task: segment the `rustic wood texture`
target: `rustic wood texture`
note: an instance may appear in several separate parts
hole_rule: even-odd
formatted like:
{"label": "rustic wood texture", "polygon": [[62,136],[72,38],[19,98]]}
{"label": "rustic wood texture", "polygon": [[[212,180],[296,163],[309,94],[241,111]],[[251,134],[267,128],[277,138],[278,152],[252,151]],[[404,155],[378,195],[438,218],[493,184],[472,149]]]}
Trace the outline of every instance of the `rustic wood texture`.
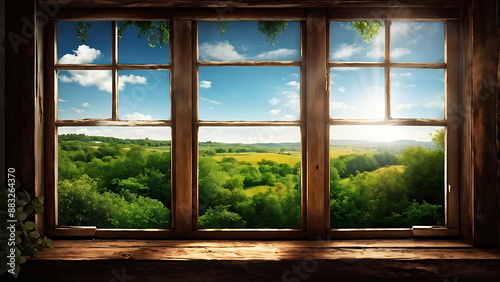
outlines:
{"label": "rustic wood texture", "polygon": [[172,81],[172,101],[174,106],[173,119],[174,123],[173,132],[173,152],[174,156],[173,171],[174,184],[173,193],[173,226],[176,238],[190,238],[192,229],[192,215],[193,211],[192,198],[192,178],[193,172],[192,157],[193,147],[192,149],[193,123],[192,117],[193,103],[193,88],[192,77],[188,74],[192,74],[192,22],[188,21],[178,21],[173,24],[173,48],[172,52],[173,56]]}
{"label": "rustic wood texture", "polygon": [[473,39],[472,43],[473,71],[472,77],[473,127],[474,136],[473,140],[474,194],[474,224],[473,228],[474,244],[478,246],[498,246],[498,227],[499,215],[498,198],[499,194],[498,189],[497,158],[493,152],[497,152],[496,140],[497,141],[495,118],[497,114],[498,68],[498,45],[497,38],[496,1],[486,1],[472,0],[472,27]]}
{"label": "rustic wood texture", "polygon": [[425,9],[427,8],[413,8],[411,9],[395,5],[394,7],[386,8],[343,8],[329,9],[326,16],[331,20],[389,20],[408,19],[410,18],[415,21],[431,21],[449,19],[458,19],[460,14],[459,9],[439,8]]}
{"label": "rustic wood texture", "polygon": [[85,119],[81,120],[59,120],[54,123],[58,126],[149,126],[147,127],[154,126],[168,126],[172,125],[172,122],[168,120],[119,120],[115,121],[110,119]]}
{"label": "rustic wood texture", "polygon": [[[457,259],[452,261],[444,259],[424,260],[398,260],[384,259],[380,260],[366,259],[355,260],[351,259],[325,260],[302,260],[267,261],[250,260],[244,261],[223,260],[155,261],[114,260],[98,261],[29,261],[21,266],[21,273],[18,280],[8,277],[1,281],[71,281],[75,282],[98,281],[235,281],[371,281],[390,281],[394,280],[407,281],[497,281],[500,274],[498,261],[492,260]],[[308,280],[300,279],[298,275],[294,273],[294,268],[300,275]]]}
{"label": "rustic wood texture", "polygon": [[110,64],[58,64],[54,67],[58,70],[113,70],[114,68],[118,70],[170,70],[170,64],[117,64],[116,65]]}
{"label": "rustic wood texture", "polygon": [[[3,85],[0,88],[0,171],[2,172],[6,171],[5,162],[5,98],[5,87],[3,87],[5,85],[5,40],[6,36],[5,31],[5,1],[1,1],[0,4],[0,85]],[[5,183],[7,182],[5,173],[0,173],[0,183]]]}
{"label": "rustic wood texture", "polygon": [[[445,161],[446,180],[444,190],[445,196],[445,227],[452,229],[458,229],[460,226],[459,192],[460,188],[459,182],[460,166],[459,152],[460,148],[459,139],[460,137],[458,128],[452,125],[446,127],[446,153]],[[445,73],[446,79],[445,83],[447,92],[445,96],[445,116],[447,120],[451,120],[448,116],[449,109],[453,111],[453,107],[459,103],[459,72],[460,68],[459,49],[459,25],[458,21],[446,21],[446,53],[445,61],[448,67]],[[449,115],[453,115],[452,111]]]}
{"label": "rustic wood texture", "polygon": [[460,29],[461,37],[461,56],[460,87],[459,103],[452,108],[448,108],[448,114],[449,126],[457,128],[460,134],[460,150],[459,154],[460,162],[460,223],[461,237],[472,242],[473,238],[473,185],[472,148],[472,118],[471,116],[472,102],[471,96],[472,90],[472,15],[471,2],[469,0],[463,10]]}
{"label": "rustic wood texture", "polygon": [[390,125],[397,126],[395,125],[408,126],[446,126],[447,122],[445,120],[423,119],[408,119],[392,118],[388,120],[375,120],[353,119],[334,119],[330,120],[330,125]]}
{"label": "rustic wood texture", "polygon": [[447,7],[460,7],[464,5],[465,0],[400,0],[396,1],[392,0],[341,0],[337,1],[327,0],[317,0],[313,1],[291,0],[287,1],[273,0],[241,0],[237,1],[231,0],[220,0],[216,1],[210,0],[162,0],[158,1],[150,0],[145,1],[129,0],[89,0],[85,1],[75,0],[38,0],[38,3],[57,5],[61,8],[97,8],[120,7],[128,8],[151,7],[200,7],[217,8],[223,11],[227,11],[236,8],[262,8],[266,7],[281,8],[300,7],[305,8],[328,7],[389,7],[394,9],[400,7],[438,7],[442,8]]}
{"label": "rustic wood texture", "polygon": [[277,67],[290,66],[298,67],[302,64],[301,63],[297,61],[240,61],[236,62],[230,61],[199,61],[197,66],[279,66]]}
{"label": "rustic wood texture", "polygon": [[34,137],[35,131],[35,72],[35,28],[27,26],[24,21],[34,23],[35,0],[22,2],[12,1],[5,2],[6,15],[5,24],[7,39],[5,51],[5,62],[6,68],[5,83],[5,104],[9,105],[5,110],[5,120],[6,126],[5,130],[6,162],[6,167],[13,167],[16,171],[17,189],[25,189],[34,195],[35,189],[35,172],[36,162]]}
{"label": "rustic wood texture", "polygon": [[306,23],[306,55],[307,59],[306,66],[306,77],[307,83],[305,91],[306,99],[306,110],[307,124],[306,143],[307,157],[306,161],[307,181],[306,185],[307,201],[307,226],[308,238],[313,239],[319,237],[323,238],[328,225],[326,214],[327,210],[325,205],[326,201],[327,193],[325,177],[326,162],[325,149],[326,132],[325,127],[327,123],[328,117],[327,107],[328,103],[327,86],[328,69],[326,63],[327,63],[326,36],[318,37],[317,34],[326,34],[326,14],[324,10],[317,9],[308,11]]}

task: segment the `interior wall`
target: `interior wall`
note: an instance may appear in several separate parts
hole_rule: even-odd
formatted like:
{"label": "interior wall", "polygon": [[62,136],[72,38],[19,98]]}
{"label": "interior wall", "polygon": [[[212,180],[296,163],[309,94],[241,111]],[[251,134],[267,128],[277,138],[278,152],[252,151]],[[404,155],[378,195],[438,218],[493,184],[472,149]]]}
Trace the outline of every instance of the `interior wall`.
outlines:
{"label": "interior wall", "polygon": [[0,183],[6,183],[5,176],[6,169],[5,166],[5,1],[0,1]]}

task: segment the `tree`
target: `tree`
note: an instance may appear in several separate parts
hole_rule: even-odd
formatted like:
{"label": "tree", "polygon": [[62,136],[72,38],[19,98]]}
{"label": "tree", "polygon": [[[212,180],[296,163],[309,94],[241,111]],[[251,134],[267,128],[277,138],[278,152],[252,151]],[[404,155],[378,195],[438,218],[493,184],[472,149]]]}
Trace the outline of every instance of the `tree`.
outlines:
{"label": "tree", "polygon": [[443,151],[445,150],[445,132],[444,128],[442,129],[438,129],[433,132],[435,133],[430,133],[430,134],[432,137],[432,141],[434,142],[437,149]]}
{"label": "tree", "polygon": [[247,222],[238,214],[227,210],[230,205],[220,205],[208,208],[208,210],[204,214],[199,217],[199,228],[204,229],[211,229],[234,228],[244,228]]}

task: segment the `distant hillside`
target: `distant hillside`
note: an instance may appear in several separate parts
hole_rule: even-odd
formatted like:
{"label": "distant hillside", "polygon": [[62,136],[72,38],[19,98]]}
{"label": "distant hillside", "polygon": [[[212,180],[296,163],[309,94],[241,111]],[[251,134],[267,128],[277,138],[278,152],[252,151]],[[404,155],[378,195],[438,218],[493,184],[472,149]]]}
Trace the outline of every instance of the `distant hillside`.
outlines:
{"label": "distant hillside", "polygon": [[385,142],[375,142],[360,140],[330,140],[330,144],[336,146],[363,146],[380,147],[378,146],[396,147],[421,146],[427,148],[435,148],[434,142],[430,142],[410,140],[400,140]]}

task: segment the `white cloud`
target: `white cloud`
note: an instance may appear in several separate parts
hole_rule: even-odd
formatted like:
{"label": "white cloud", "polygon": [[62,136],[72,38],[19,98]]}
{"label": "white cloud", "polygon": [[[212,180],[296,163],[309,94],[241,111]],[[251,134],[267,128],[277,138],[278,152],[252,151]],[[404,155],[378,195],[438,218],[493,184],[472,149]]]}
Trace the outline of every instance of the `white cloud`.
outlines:
{"label": "white cloud", "polygon": [[69,102],[67,100],[61,99],[59,97],[58,102]]}
{"label": "white cloud", "polygon": [[295,81],[291,81],[289,82],[285,85],[291,86],[297,89],[300,89],[300,83]]}
{"label": "white cloud", "polygon": [[[58,78],[64,83],[75,82],[85,87],[96,86],[99,90],[111,93],[112,89],[112,78],[111,71],[107,70],[71,70],[67,71],[70,75],[69,77],[63,74]],[[101,53],[100,51],[81,44],[75,52],[75,55],[71,54],[66,54],[60,59],[60,63],[71,64],[77,64],[92,63]],[[127,83],[132,84],[146,84],[147,80],[146,77],[131,75],[123,75],[119,77],[119,90],[124,90]]]}
{"label": "white cloud", "polygon": [[226,40],[226,41],[212,43],[204,42],[199,46],[199,52],[200,60],[205,61],[218,60],[237,61],[241,61],[245,60],[245,55],[240,54],[236,51],[234,46],[232,45]]}
{"label": "white cloud", "polygon": [[412,53],[410,49],[404,48],[395,48],[391,53],[391,58],[397,59],[402,57],[403,56],[407,55]]}
{"label": "white cloud", "polygon": [[73,50],[74,54],[65,54],[61,59],[60,58],[58,63],[63,64],[87,64],[91,63],[96,59],[101,56],[101,52],[100,51],[90,47],[86,45],[80,45],[77,50]]}
{"label": "white cloud", "polygon": [[210,81],[203,80],[201,81],[199,86],[202,88],[206,88],[207,89],[212,87],[211,83],[212,85],[212,82]]}
{"label": "white cloud", "polygon": [[345,93],[346,91],[345,87],[343,86],[339,88],[338,91],[342,93]]}
{"label": "white cloud", "polygon": [[67,112],[65,110],[59,109],[57,110],[60,112]]}
{"label": "white cloud", "polygon": [[74,81],[71,78],[63,74],[64,75],[61,75],[57,78],[60,78],[58,79],[65,83],[68,83]]}
{"label": "white cloud", "polygon": [[299,77],[299,73],[292,73],[291,76],[295,78],[298,78]]}
{"label": "white cloud", "polygon": [[292,115],[285,115],[284,118],[286,120],[293,120],[294,118],[294,116]]}
{"label": "white cloud", "polygon": [[379,48],[375,48],[366,53],[367,57],[374,58],[384,58],[385,56],[385,51],[383,49]]}
{"label": "white cloud", "polygon": [[398,87],[402,85],[402,83],[400,82],[394,82],[390,84],[393,85],[391,86]]}
{"label": "white cloud", "polygon": [[407,78],[412,77],[412,73],[400,73],[399,76],[402,77],[409,77]]}
{"label": "white cloud", "polygon": [[273,106],[275,106],[281,101],[277,98],[275,97],[269,100],[267,101]]}
{"label": "white cloud", "polygon": [[350,109],[358,109],[355,107],[349,106],[347,105],[343,102],[331,102],[330,105],[331,108],[334,109],[341,109],[345,110]]}
{"label": "white cloud", "polygon": [[409,109],[413,107],[419,106],[419,104],[400,104],[398,105],[397,105],[395,109],[400,110],[405,109]]}
{"label": "white cloud", "polygon": [[270,110],[269,113],[271,116],[275,116],[279,115],[282,110],[283,109],[272,109],[274,110]]}
{"label": "white cloud", "polygon": [[276,60],[289,58],[294,56],[298,54],[298,50],[294,49],[280,48],[281,49],[270,51],[268,51],[260,54],[254,57],[250,58],[251,59],[259,61],[260,60]]}
{"label": "white cloud", "polygon": [[444,101],[440,100],[436,101],[435,101],[424,104],[423,106],[427,108],[444,108]]}
{"label": "white cloud", "polygon": [[206,101],[213,104],[223,104],[220,102],[212,100],[202,97],[200,97],[200,100]]}
{"label": "white cloud", "polygon": [[424,39],[424,34],[429,37],[435,34],[439,31],[439,27],[443,23],[435,22],[394,22],[391,27],[391,35],[393,40],[400,40],[404,41],[407,45],[413,45],[418,43]]}
{"label": "white cloud", "polygon": [[87,111],[84,110],[72,107],[71,109],[77,113],[80,114]]}
{"label": "white cloud", "polygon": [[364,49],[361,47],[357,47],[356,44],[348,45],[344,43],[340,44],[339,48],[335,51],[331,55],[333,59],[341,60],[342,59],[348,59],[354,55],[361,52]]}
{"label": "white cloud", "polygon": [[90,104],[87,102],[85,102],[81,104],[83,105],[81,106],[86,107],[90,107]]}
{"label": "white cloud", "polygon": [[213,107],[209,107],[209,109],[213,110],[214,108]]}
{"label": "white cloud", "polygon": [[131,120],[151,120],[152,118],[152,116],[150,115],[146,115],[136,112],[132,113],[134,114],[126,114],[126,119]]}
{"label": "white cloud", "polygon": [[416,87],[416,84],[412,84],[414,85],[410,85],[402,86],[405,88],[411,88]]}
{"label": "white cloud", "polygon": [[347,71],[358,71],[362,68],[350,67],[339,67],[334,70],[336,71],[344,72]]}

